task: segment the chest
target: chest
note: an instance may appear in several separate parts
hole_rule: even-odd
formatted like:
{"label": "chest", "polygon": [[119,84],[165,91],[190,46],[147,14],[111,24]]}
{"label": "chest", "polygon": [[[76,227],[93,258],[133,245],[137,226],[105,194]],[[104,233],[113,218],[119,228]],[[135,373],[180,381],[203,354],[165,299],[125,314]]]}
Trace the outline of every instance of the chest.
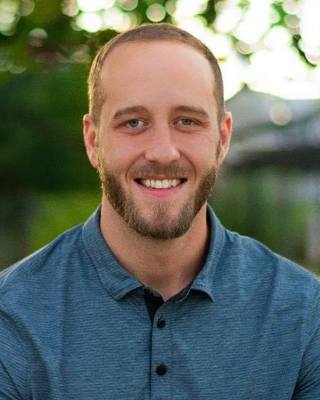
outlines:
{"label": "chest", "polygon": [[[299,321],[284,315],[275,316],[261,315],[255,310],[238,310],[239,315],[218,309],[214,303],[197,303],[187,308],[182,304],[165,303],[156,310],[153,321],[150,320],[144,301],[137,301],[112,309],[94,308],[90,312],[83,310],[58,319],[49,336],[39,335],[33,342],[35,356],[30,373],[33,400],[47,400],[128,399],[157,399],[194,400],[199,399],[276,400],[291,400],[300,365],[300,348]],[[288,335],[290,329],[298,334]]]}

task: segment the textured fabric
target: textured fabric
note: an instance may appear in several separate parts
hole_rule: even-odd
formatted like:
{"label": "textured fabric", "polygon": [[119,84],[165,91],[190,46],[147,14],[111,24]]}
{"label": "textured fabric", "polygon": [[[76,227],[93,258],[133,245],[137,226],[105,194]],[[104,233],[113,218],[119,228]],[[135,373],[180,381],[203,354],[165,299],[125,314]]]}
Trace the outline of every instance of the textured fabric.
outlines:
{"label": "textured fabric", "polygon": [[0,400],[49,400],[168,400],[320,400],[320,284],[313,275],[285,259],[276,255],[258,242],[224,229],[210,210],[211,235],[208,254],[203,268],[182,296],[175,297],[159,306],[151,323],[144,298],[144,289],[141,283],[120,266],[103,239],[99,227],[99,209],[87,222],[63,234],[46,247],[3,272],[0,279]]}
{"label": "textured fabric", "polygon": [[151,322],[153,322],[155,314],[157,310],[164,302],[161,296],[156,296],[152,294],[154,293],[149,293],[149,292],[145,290],[145,295],[144,295],[147,308]]}

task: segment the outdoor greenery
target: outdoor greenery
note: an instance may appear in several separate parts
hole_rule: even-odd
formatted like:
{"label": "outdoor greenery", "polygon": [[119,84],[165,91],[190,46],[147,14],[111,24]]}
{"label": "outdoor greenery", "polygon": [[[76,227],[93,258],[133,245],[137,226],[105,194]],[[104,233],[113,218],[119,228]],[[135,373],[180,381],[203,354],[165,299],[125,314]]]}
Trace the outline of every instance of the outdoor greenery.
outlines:
{"label": "outdoor greenery", "polygon": [[[0,139],[0,180],[1,184],[0,201],[2,208],[0,214],[0,267],[19,258],[52,238],[54,234],[83,219],[92,211],[99,200],[99,186],[95,171],[90,166],[86,158],[82,142],[82,116],[87,110],[86,81],[90,62],[97,49],[117,33],[115,27],[108,27],[92,33],[82,28],[77,22],[83,13],[76,0],[0,0],[0,90],[1,112]],[[112,7],[131,19],[131,23],[137,25],[148,22],[166,22],[175,23],[174,12],[177,1],[129,0],[117,0]],[[288,1],[273,0],[270,7],[277,17],[268,29],[275,25],[283,26],[290,34],[292,44],[304,63],[312,69],[313,65],[301,46],[298,17],[293,25],[291,15],[288,11]],[[215,21],[226,0],[202,2],[198,15],[209,29],[216,31]],[[249,61],[256,48],[239,40],[234,32],[225,33],[231,38],[235,50]],[[247,231],[273,244],[276,240],[267,236],[273,234],[266,215],[265,232],[254,231],[255,224]],[[244,218],[239,207],[232,220],[226,210],[226,221],[231,226],[240,227]],[[241,0],[237,4],[244,16],[250,4],[250,0]],[[153,5],[160,5],[163,12],[159,18],[149,12]],[[258,193],[260,204],[264,204],[265,193]],[[223,213],[222,201],[217,201],[217,208]],[[289,0],[298,4],[299,0]],[[240,184],[239,193],[244,188]]]}
{"label": "outdoor greenery", "polygon": [[[0,170],[1,192],[44,189],[48,190],[80,188],[87,189],[93,188],[96,184],[94,173],[89,169],[83,150],[81,134],[81,117],[87,111],[86,79],[90,61],[98,48],[116,34],[116,30],[108,29],[92,33],[79,28],[76,23],[76,19],[82,13],[75,0],[0,0],[0,92],[2,119],[0,130],[0,143],[1,149]],[[173,13],[176,1],[128,0],[119,0],[114,4],[122,13],[134,16],[137,24],[152,22],[147,12],[149,7],[156,4],[161,5],[166,12],[161,21],[174,22]],[[274,23],[283,26],[290,32],[292,43],[305,62],[311,64],[300,46],[299,33],[296,28],[291,27],[285,1],[274,1],[270,6],[279,17]],[[215,17],[225,1],[203,1],[202,11],[198,13],[210,28],[215,30]],[[242,0],[239,4],[244,16],[251,1]],[[242,48],[234,33],[230,32],[236,52]],[[253,51],[247,46],[247,53],[242,55],[250,60]]]}

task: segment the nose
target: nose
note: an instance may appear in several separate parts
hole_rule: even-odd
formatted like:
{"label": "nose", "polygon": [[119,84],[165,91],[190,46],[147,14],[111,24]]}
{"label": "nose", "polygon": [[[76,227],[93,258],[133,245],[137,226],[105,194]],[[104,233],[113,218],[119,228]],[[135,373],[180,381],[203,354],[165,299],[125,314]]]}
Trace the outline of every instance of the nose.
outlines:
{"label": "nose", "polygon": [[145,152],[145,159],[151,162],[156,162],[164,164],[168,164],[172,163],[176,161],[180,158],[180,153],[178,149],[176,144],[173,139],[173,132],[171,132],[170,127],[163,125],[154,128],[149,132],[147,148]]}

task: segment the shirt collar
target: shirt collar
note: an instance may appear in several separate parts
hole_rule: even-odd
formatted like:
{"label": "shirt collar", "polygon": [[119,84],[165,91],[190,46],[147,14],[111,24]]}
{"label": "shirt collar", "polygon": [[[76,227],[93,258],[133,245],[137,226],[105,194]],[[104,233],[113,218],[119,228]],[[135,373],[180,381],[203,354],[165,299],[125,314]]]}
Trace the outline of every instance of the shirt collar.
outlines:
{"label": "shirt collar", "polygon": [[207,255],[203,266],[198,274],[193,281],[191,285],[190,290],[195,290],[203,292],[207,294],[211,301],[214,301],[214,295],[213,291],[214,281],[214,276],[216,272],[217,266],[220,261],[222,252],[225,242],[225,229],[222,225],[219,220],[214,213],[211,207],[208,204],[207,211],[207,219],[209,226],[209,231],[210,235],[209,240]]}
{"label": "shirt collar", "polygon": [[[118,262],[102,235],[100,228],[100,216],[101,208],[99,207],[92,215],[83,226],[82,231],[82,238],[85,249],[88,255],[96,269],[102,283],[111,296],[116,300],[120,300],[130,292],[144,285],[124,268]],[[202,268],[193,281],[187,292],[193,290],[205,293],[213,302],[213,289],[214,275],[223,247],[225,239],[225,230],[215,215],[209,205],[207,211],[207,216],[210,229],[210,234],[207,257]]]}
{"label": "shirt collar", "polygon": [[82,237],[83,243],[88,255],[96,269],[103,285],[109,293],[115,300],[119,300],[125,296],[131,291],[139,287],[143,286],[137,279],[120,265],[103,237],[100,228],[100,219],[101,207],[99,207],[92,215],[83,226],[82,231]]}

